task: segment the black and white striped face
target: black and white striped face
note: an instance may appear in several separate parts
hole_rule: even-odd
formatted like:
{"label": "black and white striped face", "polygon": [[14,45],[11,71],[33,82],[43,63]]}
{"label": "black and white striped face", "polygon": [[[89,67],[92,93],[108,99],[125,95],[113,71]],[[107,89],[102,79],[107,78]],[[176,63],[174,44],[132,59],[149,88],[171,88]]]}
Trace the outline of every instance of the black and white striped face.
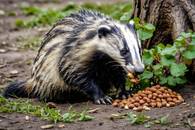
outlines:
{"label": "black and white striped face", "polygon": [[128,71],[138,73],[142,73],[144,70],[144,65],[142,59],[142,54],[141,43],[138,36],[137,32],[135,30],[134,22],[132,21],[131,20],[128,24],[124,25],[120,25],[120,29],[123,35],[122,41],[123,47],[121,50],[121,54],[124,58],[126,63],[125,64],[127,68]]}
{"label": "black and white striped face", "polygon": [[[105,39],[107,43],[107,47],[109,45],[113,46],[115,52],[118,52],[120,56],[124,61],[125,63],[121,65],[126,67],[125,68],[125,69],[130,72],[141,73],[144,71],[144,66],[141,55],[142,55],[141,44],[141,43],[137,34],[134,27],[134,23],[135,22],[131,21],[127,24],[114,23],[114,25],[101,25],[98,30],[98,34],[100,39]],[[108,53],[114,52],[110,50],[113,50],[108,48],[106,49],[110,51]],[[109,55],[113,55],[113,53],[112,54]]]}

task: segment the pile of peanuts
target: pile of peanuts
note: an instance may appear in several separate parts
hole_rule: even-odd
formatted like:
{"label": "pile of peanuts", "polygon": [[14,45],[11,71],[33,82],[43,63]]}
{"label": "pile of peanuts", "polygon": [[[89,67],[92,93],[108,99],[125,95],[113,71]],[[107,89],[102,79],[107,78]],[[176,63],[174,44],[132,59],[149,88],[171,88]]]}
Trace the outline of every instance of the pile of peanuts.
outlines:
{"label": "pile of peanuts", "polygon": [[120,100],[118,99],[114,100],[112,104],[115,107],[119,107],[127,109],[132,109],[138,111],[146,110],[150,110],[150,107],[154,108],[155,107],[159,108],[164,107],[170,107],[175,106],[183,102],[184,102],[184,100],[181,95],[177,93],[166,87],[163,87],[159,85],[154,85],[156,86],[148,87],[143,90],[138,91],[138,93],[134,94],[127,99]]}

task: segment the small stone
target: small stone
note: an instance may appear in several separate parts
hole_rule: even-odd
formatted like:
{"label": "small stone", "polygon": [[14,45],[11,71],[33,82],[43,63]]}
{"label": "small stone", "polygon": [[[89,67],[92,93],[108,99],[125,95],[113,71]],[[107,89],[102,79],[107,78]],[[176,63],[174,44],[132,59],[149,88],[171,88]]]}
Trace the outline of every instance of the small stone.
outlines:
{"label": "small stone", "polygon": [[4,10],[0,10],[0,16],[4,16],[5,15],[5,11]]}
{"label": "small stone", "polygon": [[125,104],[124,109],[129,109],[128,105],[126,105]]}
{"label": "small stone", "polygon": [[61,128],[65,128],[65,125],[63,124],[59,124],[58,127]]}
{"label": "small stone", "polygon": [[27,126],[27,128],[32,128],[32,126]]}
{"label": "small stone", "polygon": [[143,107],[139,106],[141,107],[134,107],[133,110],[139,112],[143,111]]}
{"label": "small stone", "polygon": [[0,53],[5,53],[7,51],[4,49],[0,49]]}
{"label": "small stone", "polygon": [[2,43],[2,45],[6,45],[7,44],[4,40]]}
{"label": "small stone", "polygon": [[99,126],[102,126],[104,123],[105,122],[99,122]]}
{"label": "small stone", "polygon": [[143,106],[143,109],[148,111],[152,110],[148,107],[146,106]]}
{"label": "small stone", "polygon": [[13,70],[9,72],[11,73],[10,74],[14,75],[17,74],[18,74],[18,70]]}
{"label": "small stone", "polygon": [[54,127],[54,125],[50,124],[46,125],[41,126],[41,129],[50,129]]}
{"label": "small stone", "polygon": [[25,116],[25,120],[28,121],[30,120],[30,117],[29,116]]}

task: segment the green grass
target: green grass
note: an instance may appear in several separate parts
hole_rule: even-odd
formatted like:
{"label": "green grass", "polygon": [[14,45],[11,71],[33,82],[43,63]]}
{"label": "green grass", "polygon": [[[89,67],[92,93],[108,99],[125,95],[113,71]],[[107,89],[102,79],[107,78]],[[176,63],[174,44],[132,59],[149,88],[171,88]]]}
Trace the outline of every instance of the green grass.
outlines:
{"label": "green grass", "polygon": [[33,104],[33,102],[29,100],[24,100],[20,99],[14,100],[5,99],[4,97],[0,96],[0,113],[11,113],[15,112],[19,113],[28,114],[39,117],[41,117],[41,119],[50,121],[55,122],[53,123],[60,122],[69,123],[79,121],[89,121],[95,118],[89,115],[88,115],[86,111],[78,112],[73,110],[71,106],[68,111],[69,112],[63,113],[57,109],[47,107],[47,105],[45,104],[41,105],[37,105]]}
{"label": "green grass", "polygon": [[167,125],[171,123],[168,118],[169,116],[170,115],[160,116],[157,118],[153,118],[144,114],[145,113],[138,113],[136,114],[132,112],[130,112],[127,114],[127,118],[132,125],[144,125],[144,127],[149,128],[152,126],[156,124],[161,125]]}
{"label": "green grass", "polygon": [[132,8],[130,3],[124,3],[106,4],[102,4],[88,3],[84,3],[80,5],[70,2],[64,8],[56,10],[52,9],[44,9],[33,6],[20,7],[24,15],[28,16],[32,16],[33,17],[29,20],[18,19],[15,21],[15,25],[18,27],[25,27],[30,28],[38,26],[43,26],[50,25],[54,23],[58,20],[68,15],[73,12],[75,12],[81,9],[81,8],[99,11],[108,15],[117,20],[119,20],[123,22],[125,22],[129,20],[131,11]]}
{"label": "green grass", "polygon": [[21,49],[30,49],[34,50],[38,48],[40,46],[41,42],[41,38],[38,36],[32,36],[34,37],[24,38],[20,39],[19,43],[21,44],[19,44]]}

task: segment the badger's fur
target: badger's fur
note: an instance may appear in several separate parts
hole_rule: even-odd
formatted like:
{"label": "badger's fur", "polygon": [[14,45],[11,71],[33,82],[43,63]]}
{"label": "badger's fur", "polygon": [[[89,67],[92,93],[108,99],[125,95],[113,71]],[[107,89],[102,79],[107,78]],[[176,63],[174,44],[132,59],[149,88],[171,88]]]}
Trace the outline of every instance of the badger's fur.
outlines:
{"label": "badger's fur", "polygon": [[125,82],[127,71],[136,72],[142,72],[144,68],[141,58],[141,46],[136,33],[132,21],[128,24],[122,24],[100,13],[86,10],[82,10],[77,13],[74,13],[57,22],[46,35],[34,61],[31,78],[24,82],[15,82],[7,87],[4,94],[5,97],[11,97],[15,96],[20,97],[37,97],[42,100],[49,101],[61,101],[66,100],[67,93],[77,91],[85,94],[92,99],[95,103],[102,104],[110,104],[112,99],[106,95],[107,90],[113,86],[121,89],[121,94],[125,94]]}

